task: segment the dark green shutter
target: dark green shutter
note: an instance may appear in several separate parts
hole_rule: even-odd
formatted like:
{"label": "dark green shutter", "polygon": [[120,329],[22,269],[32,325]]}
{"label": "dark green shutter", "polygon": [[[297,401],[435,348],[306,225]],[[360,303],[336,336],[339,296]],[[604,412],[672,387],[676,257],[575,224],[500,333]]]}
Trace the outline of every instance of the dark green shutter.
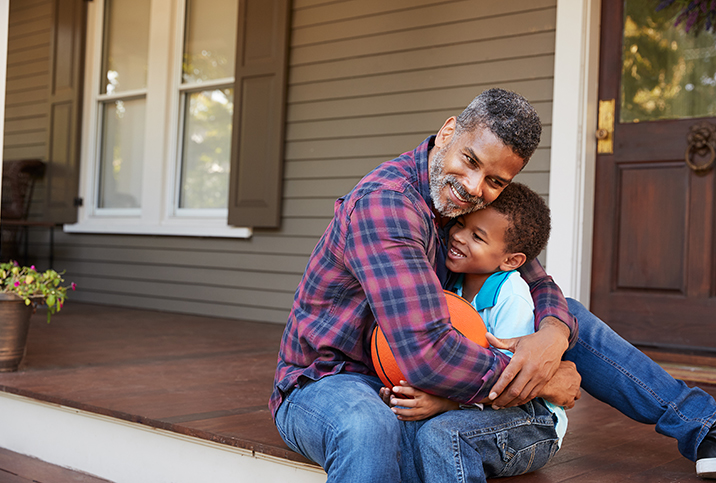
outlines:
{"label": "dark green shutter", "polygon": [[279,227],[281,218],[281,200],[287,72],[288,42],[290,23],[290,0],[239,0],[239,14],[237,36],[231,164],[228,223],[233,226],[254,227]]}
{"label": "dark green shutter", "polygon": [[46,188],[44,218],[48,221],[59,223],[74,223],[77,219],[77,209],[74,203],[78,192],[80,153],[81,114],[86,14],[86,2],[82,0],[54,0],[50,47],[50,62],[47,170],[45,174],[45,182]]}

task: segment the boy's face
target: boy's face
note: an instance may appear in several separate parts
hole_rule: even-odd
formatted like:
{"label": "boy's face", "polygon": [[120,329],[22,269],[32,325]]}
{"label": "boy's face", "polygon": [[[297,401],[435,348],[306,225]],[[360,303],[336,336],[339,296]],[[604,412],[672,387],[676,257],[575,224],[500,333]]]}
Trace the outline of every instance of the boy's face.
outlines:
{"label": "boy's face", "polygon": [[498,270],[508,257],[505,240],[505,233],[509,226],[508,218],[492,208],[488,207],[472,213],[458,217],[455,225],[451,228],[449,238],[446,265],[448,269],[456,273],[490,274]]}

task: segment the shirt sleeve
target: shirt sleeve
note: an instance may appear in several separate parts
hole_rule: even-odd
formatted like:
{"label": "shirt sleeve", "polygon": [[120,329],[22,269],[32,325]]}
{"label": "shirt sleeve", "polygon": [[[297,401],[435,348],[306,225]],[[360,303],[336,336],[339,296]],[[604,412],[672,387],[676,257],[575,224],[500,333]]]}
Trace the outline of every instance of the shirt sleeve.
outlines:
{"label": "shirt sleeve", "polygon": [[410,384],[428,392],[464,403],[472,403],[484,399],[510,360],[497,350],[483,348],[458,334],[450,324],[446,300],[429,254],[438,249],[436,231],[428,212],[417,207],[404,193],[388,190],[370,192],[358,201],[350,215],[346,232],[345,264],[362,286],[368,303],[396,358],[396,362]]}
{"label": "shirt sleeve", "polygon": [[[511,296],[501,298],[495,306],[489,309],[490,325],[494,328],[492,332],[497,338],[505,339],[519,337],[534,333],[533,312],[533,306],[531,302],[513,293]],[[504,349],[502,352],[512,358],[513,353]]]}
{"label": "shirt sleeve", "polygon": [[566,324],[570,331],[569,348],[573,347],[578,337],[578,323],[576,319],[569,311],[567,302],[560,289],[549,275],[545,271],[537,259],[520,267],[519,271],[524,280],[528,283],[535,307],[535,331],[539,330],[540,323],[546,317],[551,316],[556,318]]}

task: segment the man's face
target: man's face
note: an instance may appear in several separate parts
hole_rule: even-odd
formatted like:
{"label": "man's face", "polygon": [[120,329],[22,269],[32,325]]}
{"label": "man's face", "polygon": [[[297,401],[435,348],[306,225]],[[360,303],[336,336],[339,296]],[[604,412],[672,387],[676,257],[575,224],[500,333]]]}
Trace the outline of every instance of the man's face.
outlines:
{"label": "man's face", "polygon": [[435,207],[442,216],[454,217],[469,213],[482,208],[496,199],[508,183],[517,175],[524,165],[523,159],[518,156],[487,128],[479,127],[471,132],[463,132],[458,135],[455,131],[455,118],[450,118],[438,133],[430,160],[430,180],[431,196]]}

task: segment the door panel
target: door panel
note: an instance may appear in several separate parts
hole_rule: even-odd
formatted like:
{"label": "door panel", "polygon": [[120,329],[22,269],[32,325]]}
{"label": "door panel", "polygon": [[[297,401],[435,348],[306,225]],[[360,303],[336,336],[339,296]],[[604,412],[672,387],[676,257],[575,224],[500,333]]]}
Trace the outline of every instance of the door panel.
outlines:
{"label": "door panel", "polygon": [[684,293],[684,268],[686,243],[684,237],[684,221],[687,217],[687,201],[688,179],[683,166],[675,166],[671,163],[638,164],[618,164],[620,202],[618,210],[619,216],[618,246],[616,264],[616,289],[665,290]]}
{"label": "door panel", "polygon": [[[624,337],[635,344],[712,352],[716,352],[716,261],[714,193],[716,186],[714,170],[696,172],[686,164],[687,157],[695,165],[705,165],[716,151],[716,97],[716,51],[713,35],[702,35],[695,39],[674,28],[668,15],[659,18],[653,11],[654,5],[640,0],[603,0],[599,100],[616,99],[613,153],[597,154],[594,243],[591,309]],[[703,144],[695,144],[694,127],[704,122],[715,125],[713,135],[707,133]]]}

